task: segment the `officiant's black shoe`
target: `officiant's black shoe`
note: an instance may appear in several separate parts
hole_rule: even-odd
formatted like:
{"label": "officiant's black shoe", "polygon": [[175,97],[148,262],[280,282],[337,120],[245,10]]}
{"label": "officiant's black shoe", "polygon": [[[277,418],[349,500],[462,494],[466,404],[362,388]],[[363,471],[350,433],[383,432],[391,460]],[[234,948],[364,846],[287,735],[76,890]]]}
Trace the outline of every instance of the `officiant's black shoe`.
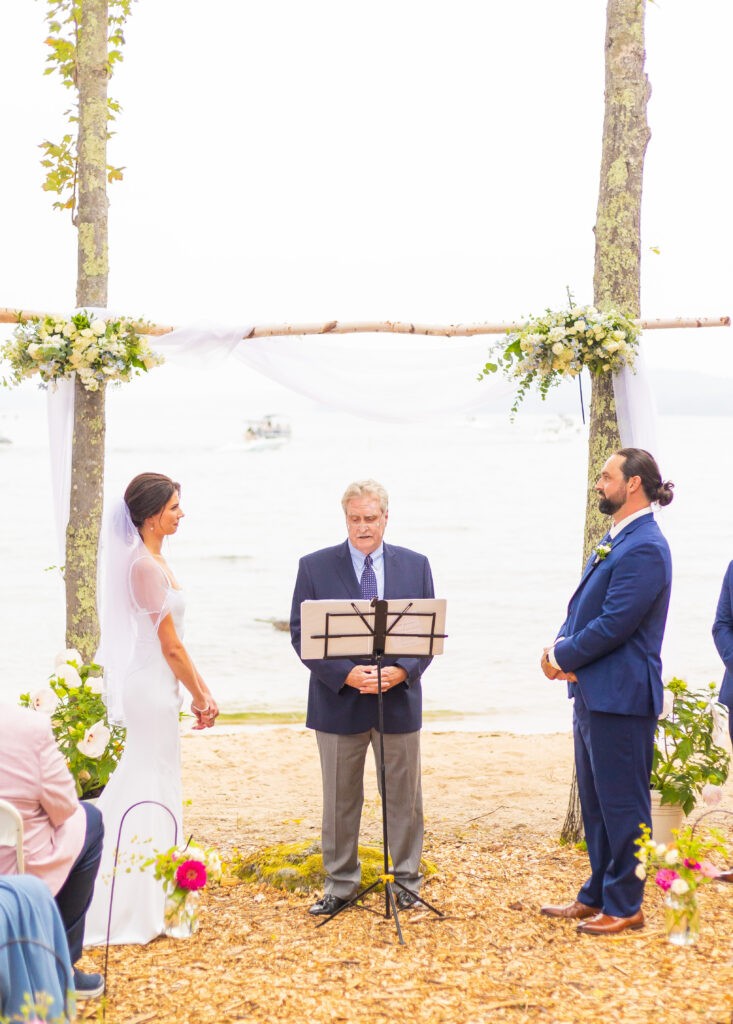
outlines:
{"label": "officiant's black shoe", "polygon": [[396,904],[399,910],[406,910],[415,906],[418,902],[418,898],[411,893],[403,890],[400,890],[396,898]]}
{"label": "officiant's black shoe", "polygon": [[334,913],[346,904],[348,901],[340,898],[332,894],[326,894],[308,909],[309,914],[317,916],[320,915],[328,916]]}

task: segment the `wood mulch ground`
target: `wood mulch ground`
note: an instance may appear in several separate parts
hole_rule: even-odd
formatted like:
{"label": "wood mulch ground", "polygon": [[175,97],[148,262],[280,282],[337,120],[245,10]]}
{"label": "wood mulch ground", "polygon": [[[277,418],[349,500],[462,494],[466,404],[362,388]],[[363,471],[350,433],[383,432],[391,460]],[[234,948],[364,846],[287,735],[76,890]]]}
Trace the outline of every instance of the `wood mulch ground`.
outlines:
{"label": "wood mulch ground", "polygon": [[[556,1024],[600,1021],[731,1024],[733,1009],[733,887],[714,883],[701,894],[702,930],[698,946],[677,950],[665,942],[662,901],[654,886],[648,885],[646,929],[603,940],[576,934],[574,925],[551,920],[537,913],[542,902],[571,899],[586,875],[587,855],[575,849],[559,847],[553,835],[526,829],[491,830],[479,822],[460,832],[428,834],[425,853],[440,869],[423,894],[446,914],[442,920],[423,910],[400,914],[406,945],[399,946],[394,924],[383,917],[383,897],[372,897],[365,908],[350,910],[322,929],[306,912],[312,897],[286,894],[261,886],[225,885],[204,895],[200,930],[188,941],[161,938],[144,947],[115,947],[109,953],[109,997],[105,1016],[110,1024],[276,1022],[457,1022],[464,1023],[541,1021]],[[83,963],[87,970],[102,968],[104,950],[86,952]],[[206,843],[216,837],[197,831],[196,840]],[[89,1003],[84,1015],[92,1019],[97,1007]]]}

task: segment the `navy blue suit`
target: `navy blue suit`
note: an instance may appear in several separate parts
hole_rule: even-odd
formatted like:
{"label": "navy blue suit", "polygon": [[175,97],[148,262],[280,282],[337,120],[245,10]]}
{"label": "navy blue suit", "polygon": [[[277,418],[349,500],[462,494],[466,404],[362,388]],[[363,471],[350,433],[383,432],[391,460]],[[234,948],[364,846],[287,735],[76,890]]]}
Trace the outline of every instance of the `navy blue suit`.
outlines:
{"label": "navy blue suit", "polygon": [[[310,674],[306,726],[315,730],[344,735],[360,733],[377,727],[377,695],[361,695],[357,690],[344,684],[345,678],[356,664],[367,664],[369,659],[336,659],[332,660],[303,660]],[[293,596],[290,623],[292,645],[300,658],[300,604],[306,600],[361,599],[360,584],[356,577],[347,541],[339,545],[319,550],[301,558]],[[399,664],[407,673],[407,680],[384,693],[384,733],[408,733],[421,729],[422,707],[421,677],[432,658],[400,657],[383,659],[384,666]],[[408,549],[384,543],[384,598],[433,598],[434,592],[431,570],[426,557]]]}
{"label": "navy blue suit", "polygon": [[670,597],[672,573],[669,547],[651,513],[630,522],[611,543],[611,552],[602,560],[591,554],[570,605],[553,652],[563,671],[576,674],[578,682],[569,684],[569,695],[574,698],[574,735],[577,779],[592,875],[581,889],[577,900],[613,916],[630,917],[641,907],[644,884],[637,878],[634,839],[640,834],[639,823],[651,823],[649,783],[657,718],[662,707],[661,648]]}
{"label": "navy blue suit", "polygon": [[[719,697],[720,702],[726,705],[729,709],[733,709],[733,561],[728,567],[724,578],[718,603],[713,628],[714,641],[719,654],[725,665],[725,671]],[[729,717],[729,730],[733,738],[733,713]]]}

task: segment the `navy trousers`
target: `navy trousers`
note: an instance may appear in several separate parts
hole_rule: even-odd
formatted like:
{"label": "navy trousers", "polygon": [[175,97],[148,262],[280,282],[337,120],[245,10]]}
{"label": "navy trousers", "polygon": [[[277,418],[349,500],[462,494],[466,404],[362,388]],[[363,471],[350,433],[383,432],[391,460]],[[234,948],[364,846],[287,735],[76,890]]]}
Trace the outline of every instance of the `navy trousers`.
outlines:
{"label": "navy trousers", "polygon": [[638,911],[642,903],[644,884],[634,873],[637,865],[635,839],[641,835],[640,823],[651,824],[650,778],[657,721],[656,716],[621,715],[588,710],[577,686],[574,707],[574,740],[577,781],[591,871],[591,875],[580,890],[577,899],[588,906],[600,908],[606,915],[629,917]]}
{"label": "navy trousers", "polygon": [[81,805],[86,813],[87,824],[84,844],[64,884],[57,894],[55,898],[65,928],[71,963],[75,964],[82,954],[85,916],[91,901],[102,852],[104,828],[101,812],[92,804],[82,800]]}

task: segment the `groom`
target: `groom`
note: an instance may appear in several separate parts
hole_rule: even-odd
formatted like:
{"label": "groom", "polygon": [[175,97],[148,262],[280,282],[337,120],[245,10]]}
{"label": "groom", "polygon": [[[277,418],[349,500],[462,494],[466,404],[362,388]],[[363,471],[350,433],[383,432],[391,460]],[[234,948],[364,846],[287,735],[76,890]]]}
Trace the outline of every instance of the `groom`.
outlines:
{"label": "groom", "polygon": [[[313,915],[331,915],[356,894],[361,882],[358,841],[363,795],[363,774],[367,748],[371,745],[377,759],[377,669],[367,659],[304,660],[310,676],[306,726],[315,730],[321,763],[323,793],[322,846],[326,872],[325,895],[308,910]],[[302,601],[372,598],[431,598],[435,595],[428,558],[411,550],[382,543],[388,517],[388,496],[383,487],[374,480],[351,483],[342,499],[348,537],[343,543],[311,553],[301,558],[293,597],[290,623],[293,648],[300,657],[301,626],[300,611]],[[417,894],[422,881],[420,870],[423,836],[423,817],[420,767],[421,677],[431,657],[384,658],[381,676],[384,695],[384,737],[389,845],[395,880]],[[401,910],[413,905],[415,897],[400,888],[396,903]]]}
{"label": "groom", "polygon": [[570,600],[567,618],[553,646],[544,650],[540,665],[548,679],[568,679],[569,696],[574,698],[574,738],[577,781],[592,874],[570,905],[541,907],[543,915],[578,921],[577,931],[592,935],[606,935],[643,927],[643,882],[636,876],[635,840],[640,834],[640,823],[651,823],[650,780],[657,716],[662,710],[661,649],[670,595],[672,573],[669,547],[654,518],[650,504],[667,505],[673,498],[673,484],[663,483],[655,460],[644,450],[625,447],[607,459],[595,488],[600,495],[599,510],[613,518],[609,533],[590,555],[579,585]]}

